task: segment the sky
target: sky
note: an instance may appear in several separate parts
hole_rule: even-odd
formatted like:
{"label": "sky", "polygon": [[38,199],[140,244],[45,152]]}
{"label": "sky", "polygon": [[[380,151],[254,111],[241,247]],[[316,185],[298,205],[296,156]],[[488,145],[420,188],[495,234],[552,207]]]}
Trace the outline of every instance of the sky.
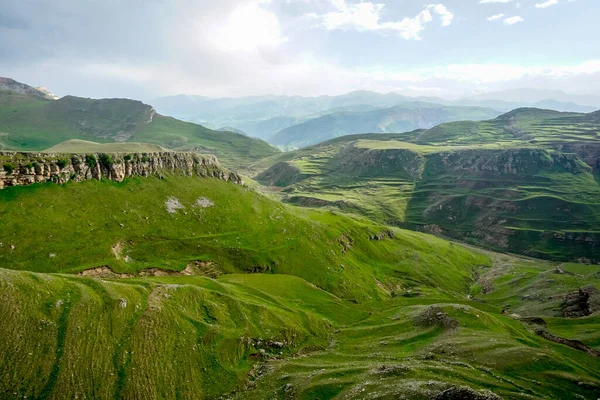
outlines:
{"label": "sky", "polygon": [[357,90],[400,93],[411,96],[433,96],[455,98],[481,93],[525,87],[562,90],[572,94],[600,94],[600,23],[600,0],[382,0],[371,1],[347,0],[2,0],[0,11],[0,74],[34,86],[44,86],[59,96],[69,94],[88,97],[125,97],[145,100],[179,93],[219,97],[273,94],[280,95],[335,95]]}

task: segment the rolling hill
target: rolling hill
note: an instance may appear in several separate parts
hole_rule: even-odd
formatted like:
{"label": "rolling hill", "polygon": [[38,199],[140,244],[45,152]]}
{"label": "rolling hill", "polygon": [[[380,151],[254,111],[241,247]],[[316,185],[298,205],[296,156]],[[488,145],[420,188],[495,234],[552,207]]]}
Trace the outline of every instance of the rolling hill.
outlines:
{"label": "rolling hill", "polygon": [[559,260],[600,260],[600,202],[600,189],[598,175],[600,171],[600,133],[599,113],[578,114],[532,109],[518,109],[492,120],[445,123],[428,130],[418,130],[402,134],[358,135],[342,137],[318,145],[268,158],[254,165],[257,180],[267,186],[280,188],[275,191],[287,202],[312,207],[330,207],[371,218],[389,224],[424,230],[495,248]]}
{"label": "rolling hill", "polygon": [[25,150],[44,150],[67,140],[76,139],[102,143],[125,142],[142,142],[165,147],[173,150],[190,151],[215,154],[227,166],[239,168],[279,151],[262,141],[231,132],[220,132],[211,130],[196,124],[185,122],[158,114],[152,107],[141,102],[125,99],[91,99],[66,96],[57,100],[50,100],[46,98],[14,87],[22,84],[15,83],[12,88],[0,91],[0,149]]}
{"label": "rolling hill", "polygon": [[[565,398],[573,394],[591,398],[600,394],[600,359],[594,355],[600,348],[596,302],[600,280],[594,267],[574,264],[562,264],[480,252],[429,235],[392,228],[335,213],[286,206],[245,187],[215,179],[167,175],[125,179],[121,182],[91,180],[58,185],[50,183],[0,189],[0,266],[0,333],[1,337],[0,396],[38,398],[220,398],[361,398],[366,391],[382,398],[449,399]],[[593,293],[582,309],[567,308],[563,300],[584,286]],[[544,291],[542,296],[522,297],[533,288]],[[582,316],[565,318],[566,312],[583,312]]]}

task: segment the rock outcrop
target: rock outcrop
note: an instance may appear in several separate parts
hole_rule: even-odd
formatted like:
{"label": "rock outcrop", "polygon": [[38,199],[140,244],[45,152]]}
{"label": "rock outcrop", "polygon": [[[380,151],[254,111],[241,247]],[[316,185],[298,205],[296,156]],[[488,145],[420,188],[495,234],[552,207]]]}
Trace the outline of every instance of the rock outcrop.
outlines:
{"label": "rock outcrop", "polygon": [[600,300],[599,291],[592,286],[588,286],[569,293],[565,295],[562,305],[562,311],[563,317],[570,318],[575,318],[588,316],[599,310],[600,310]]}
{"label": "rock outcrop", "polygon": [[71,181],[80,181],[92,179],[108,179],[119,182],[128,177],[140,176],[144,177],[172,175],[210,177],[243,185],[242,179],[238,174],[228,171],[221,167],[216,157],[212,155],[201,155],[193,153],[162,152],[125,154],[119,153],[96,153],[62,154],[15,152],[0,152],[0,189],[10,186],[18,186],[50,181],[61,184]]}
{"label": "rock outcrop", "polygon": [[10,78],[0,77],[0,91],[8,91],[20,94],[31,95],[48,99],[57,99],[54,95],[48,92],[46,88],[35,88],[25,84],[16,81]]}

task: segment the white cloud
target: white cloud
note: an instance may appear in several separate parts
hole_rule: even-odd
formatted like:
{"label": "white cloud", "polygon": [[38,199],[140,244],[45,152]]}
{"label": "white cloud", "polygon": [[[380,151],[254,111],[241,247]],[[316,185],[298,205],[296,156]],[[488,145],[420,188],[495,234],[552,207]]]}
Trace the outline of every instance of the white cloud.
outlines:
{"label": "white cloud", "polygon": [[559,3],[559,1],[557,0],[547,0],[546,2],[540,3],[535,4],[535,7],[538,8],[546,8]]}
{"label": "white cloud", "polygon": [[513,25],[520,22],[524,22],[524,20],[522,17],[518,16],[513,16],[515,17],[509,17],[504,19],[503,22],[506,25]]}
{"label": "white cloud", "polygon": [[479,3],[482,4],[499,3],[508,3],[514,1],[512,0],[480,0]]}
{"label": "white cloud", "polygon": [[499,14],[493,15],[487,18],[488,21],[494,21],[500,19],[504,17],[504,14],[500,13],[502,14]]}
{"label": "white cloud", "polygon": [[381,22],[381,12],[385,5],[368,2],[363,2],[355,4],[346,4],[345,0],[331,0],[331,1],[336,10],[322,15],[310,14],[312,18],[319,19],[324,27],[329,30],[342,29],[353,29],[359,31],[368,31],[395,32],[405,39],[412,39],[419,40],[421,32],[425,29],[425,25],[433,20],[436,15],[441,21],[441,26],[450,26],[455,15],[442,4],[429,4],[418,14],[414,17],[406,17],[399,21],[391,22]]}
{"label": "white cloud", "polygon": [[216,45],[228,51],[253,51],[266,48],[273,49],[289,40],[282,33],[278,18],[273,12],[265,10],[262,5],[270,2],[263,0],[256,0],[246,4],[242,4],[235,8],[224,25],[217,29],[217,35],[214,35]]}

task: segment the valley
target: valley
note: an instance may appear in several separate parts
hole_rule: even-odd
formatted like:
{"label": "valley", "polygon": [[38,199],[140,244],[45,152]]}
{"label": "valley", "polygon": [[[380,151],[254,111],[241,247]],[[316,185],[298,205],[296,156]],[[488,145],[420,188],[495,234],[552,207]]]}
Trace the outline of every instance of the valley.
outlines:
{"label": "valley", "polygon": [[353,135],[329,141],[307,148],[270,157],[251,166],[259,182],[276,190],[279,197],[293,204],[317,207],[330,207],[357,215],[363,215],[388,224],[426,231],[501,250],[521,253],[532,256],[567,261],[585,260],[595,262],[598,258],[599,195],[598,170],[600,151],[598,113],[582,114],[565,114],[547,110],[519,109],[489,121],[448,123],[426,130],[419,130],[403,134]]}
{"label": "valley", "polygon": [[151,105],[125,99],[53,98],[27,85],[8,82],[0,93],[0,302],[0,356],[0,398],[337,399],[594,399],[600,397],[600,179],[600,123],[598,112],[580,113],[523,108],[500,115],[483,110],[482,121],[455,121],[401,133],[364,133],[333,138],[298,149],[286,152],[239,132],[214,130],[158,114]]}

